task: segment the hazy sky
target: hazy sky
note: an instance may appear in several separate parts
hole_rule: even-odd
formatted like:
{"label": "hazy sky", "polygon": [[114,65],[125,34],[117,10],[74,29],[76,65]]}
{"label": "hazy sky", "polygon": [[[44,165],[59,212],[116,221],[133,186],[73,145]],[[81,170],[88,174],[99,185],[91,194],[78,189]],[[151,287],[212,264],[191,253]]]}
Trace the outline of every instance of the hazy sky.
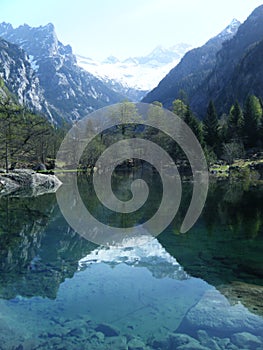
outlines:
{"label": "hazy sky", "polygon": [[213,36],[217,34],[235,18],[243,22],[256,6],[263,4],[263,0],[0,0],[0,21],[10,22],[14,27],[26,23],[32,26],[44,25],[50,22],[54,23],[59,40],[64,44],[70,44],[73,48],[73,52],[94,58],[105,58],[111,54],[121,58],[146,54],[159,44],[168,47],[180,42],[185,42],[197,46],[201,45]]}

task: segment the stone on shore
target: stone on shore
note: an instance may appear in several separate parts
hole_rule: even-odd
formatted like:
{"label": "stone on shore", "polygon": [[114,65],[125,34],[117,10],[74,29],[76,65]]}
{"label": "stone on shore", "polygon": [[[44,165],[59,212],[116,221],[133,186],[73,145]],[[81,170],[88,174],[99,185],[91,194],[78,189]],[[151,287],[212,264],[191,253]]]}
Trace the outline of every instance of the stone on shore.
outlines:
{"label": "stone on shore", "polygon": [[11,172],[0,174],[0,190],[2,195],[13,193],[18,191],[22,191],[21,195],[22,194],[34,196],[40,195],[47,192],[55,192],[59,187],[62,183],[56,176],[48,174],[41,174],[29,169],[18,169]]}

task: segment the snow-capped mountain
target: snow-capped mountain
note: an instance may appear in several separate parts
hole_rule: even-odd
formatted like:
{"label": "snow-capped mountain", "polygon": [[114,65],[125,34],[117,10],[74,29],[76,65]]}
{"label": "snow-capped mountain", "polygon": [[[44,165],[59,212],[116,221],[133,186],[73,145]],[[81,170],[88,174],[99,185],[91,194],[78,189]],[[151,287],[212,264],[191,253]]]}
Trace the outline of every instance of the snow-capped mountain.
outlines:
{"label": "snow-capped mountain", "polygon": [[161,46],[156,47],[152,52],[145,56],[137,57],[131,57],[124,60],[120,60],[114,56],[110,56],[102,61],[97,61],[91,58],[78,55],[76,56],[78,65],[94,75],[98,76],[107,81],[112,80],[123,85],[124,88],[131,88],[136,89],[142,92],[142,94],[156,86],[159,82],[173,67],[177,65],[186,52],[190,50],[191,46],[184,43],[180,43],[169,48],[165,48]]}
{"label": "snow-capped mountain", "polygon": [[[99,108],[124,100],[127,96],[114,89],[111,88],[111,84],[105,82],[84,70],[77,65],[76,58],[69,45],[63,45],[58,39],[56,35],[54,26],[50,23],[45,26],[34,28],[27,25],[22,25],[17,28],[13,28],[11,24],[5,23],[0,23],[0,36],[5,40],[0,47],[0,75],[11,92],[19,96],[19,102],[25,102],[46,115],[48,119],[55,123],[60,124],[64,121],[71,122],[82,118],[91,112]],[[35,83],[34,95],[30,88],[32,85],[31,81]],[[38,100],[35,92],[37,90],[41,92]],[[23,93],[19,90],[25,85]],[[23,57],[23,65],[21,62],[20,56]],[[10,68],[16,67],[17,72]],[[28,101],[34,97],[35,101]],[[40,106],[35,106],[39,102]],[[11,71],[11,75],[7,72]]]}
{"label": "snow-capped mountain", "polygon": [[[198,93],[201,86],[213,71],[217,63],[219,51],[237,34],[240,22],[234,19],[227,27],[216,36],[207,41],[203,46],[188,51],[182,59],[179,64],[175,65],[171,71],[161,80],[157,86],[144,97],[142,101],[148,103],[155,101],[160,101],[164,106],[168,108],[172,106],[172,102],[178,97],[180,90],[184,90],[187,94],[191,105],[195,112],[199,112],[199,110],[193,108],[192,102],[194,95]],[[198,105],[202,104],[199,99]]]}
{"label": "snow-capped mountain", "polygon": [[232,36],[233,33],[236,33],[241,23],[236,19],[234,18],[231,22],[218,36],[218,38],[229,39],[229,36]]}
{"label": "snow-capped mountain", "polygon": [[154,101],[160,101],[164,106],[168,108],[172,106],[172,102],[178,97],[181,89],[185,91],[188,97],[188,101],[193,112],[201,119],[205,116],[209,102],[213,100],[217,111],[220,115],[224,113],[228,113],[232,105],[237,101],[244,107],[247,96],[252,94],[261,97],[263,96],[263,63],[262,59],[263,51],[263,5],[259,5],[242,24],[238,21],[234,19],[224,30],[201,47],[189,51],[175,68],[171,70],[167,76],[159,83],[157,87],[147,94],[142,101],[146,103],[150,103]]}
{"label": "snow-capped mountain", "polygon": [[8,97],[3,89],[3,85],[16,96],[18,102],[38,112],[42,111],[43,96],[39,85],[39,81],[30,65],[30,61],[24,51],[17,46],[6,41],[0,38],[0,78],[2,82],[1,86],[1,95]]}

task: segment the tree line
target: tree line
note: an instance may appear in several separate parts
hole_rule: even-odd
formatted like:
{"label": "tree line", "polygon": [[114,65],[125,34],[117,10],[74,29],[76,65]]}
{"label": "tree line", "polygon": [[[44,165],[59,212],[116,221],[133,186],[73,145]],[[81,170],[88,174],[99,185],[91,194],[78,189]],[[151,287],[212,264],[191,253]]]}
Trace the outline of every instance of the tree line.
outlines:
{"label": "tree line", "polygon": [[15,168],[29,167],[33,167],[40,163],[47,164],[52,168],[54,165],[54,160],[60,144],[63,138],[64,130],[60,128],[55,127],[49,123],[45,117],[33,113],[24,107],[16,103],[9,97],[2,97],[0,100],[0,167],[4,169],[7,173]]}
{"label": "tree line", "polygon": [[[237,100],[231,107],[228,113],[223,115],[219,119],[214,103],[210,101],[205,115],[202,121],[195,116],[190,107],[185,94],[182,91],[180,95],[173,103],[172,111],[186,122],[196,136],[204,150],[209,164],[221,159],[231,164],[234,159],[243,157],[251,152],[261,151],[263,147],[263,105],[261,99],[253,95],[248,96],[243,108]],[[20,167],[32,167],[39,163],[46,164],[48,168],[53,168],[58,149],[69,127],[68,125],[54,126],[44,117],[33,113],[24,107],[17,104],[10,97],[2,98],[0,100],[0,167],[8,171]],[[107,130],[93,140],[85,150],[77,166],[85,169],[94,167],[99,155],[111,144],[123,138],[143,137],[157,143],[166,150],[176,159],[181,159],[182,152],[176,144],[164,133],[156,129],[140,126],[141,117],[133,103],[126,101],[117,107],[113,106],[111,119],[118,113],[122,116],[123,124]],[[162,121],[162,108],[153,108],[157,106],[162,107],[161,102],[154,102],[150,108],[148,117],[161,125]],[[87,136],[94,127],[91,120],[87,122]],[[72,150],[72,165],[74,162],[74,146],[77,141],[73,139]],[[137,124],[128,124],[132,121]]]}
{"label": "tree line", "polygon": [[195,134],[205,151],[208,161],[211,163],[221,158],[231,164],[235,158],[240,158],[247,156],[251,153],[263,150],[263,104],[261,98],[254,95],[249,95],[246,100],[242,109],[238,101],[233,104],[227,114],[223,114],[219,119],[213,100],[209,102],[206,113],[202,122],[194,115],[184,97],[176,99],[173,103],[173,112],[182,118],[189,126]]}

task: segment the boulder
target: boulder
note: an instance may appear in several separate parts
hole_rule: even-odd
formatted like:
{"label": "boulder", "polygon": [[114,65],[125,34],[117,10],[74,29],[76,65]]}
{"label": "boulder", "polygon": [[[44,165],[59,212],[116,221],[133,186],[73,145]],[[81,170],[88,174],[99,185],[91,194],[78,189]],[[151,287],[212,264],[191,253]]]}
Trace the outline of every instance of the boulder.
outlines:
{"label": "boulder", "polygon": [[36,164],[33,168],[33,170],[38,171],[46,171],[47,169],[45,165],[46,164],[40,163]]}
{"label": "boulder", "polygon": [[199,343],[197,340],[186,334],[178,333],[173,333],[175,334],[170,334],[170,338],[169,336],[170,342],[170,346],[177,349],[177,347],[183,346],[184,345],[188,345],[190,344],[191,346],[196,345],[196,346],[200,344]]}
{"label": "boulder", "polygon": [[7,194],[12,192],[16,190],[20,187],[16,182],[11,179],[10,179],[7,177],[0,175],[0,189],[1,193],[3,193]]}
{"label": "boulder", "polygon": [[202,346],[204,346],[210,349],[211,350],[221,350],[220,346],[217,343],[214,339],[209,336],[205,330],[200,330],[198,331],[197,332],[197,336]]}
{"label": "boulder", "polygon": [[231,338],[232,343],[238,346],[238,348],[252,349],[263,348],[263,342],[256,336],[250,333],[246,332],[241,332],[243,333],[238,333],[234,334]]}
{"label": "boulder", "polygon": [[14,192],[20,191],[24,192],[28,195],[35,196],[40,195],[47,192],[55,192],[59,188],[62,183],[56,176],[47,174],[39,174],[32,170],[28,169],[18,169],[8,173],[4,173],[0,175],[1,193],[5,195]]}
{"label": "boulder", "polygon": [[140,339],[135,338],[131,339],[128,343],[128,350],[145,350],[145,345]]}
{"label": "boulder", "polygon": [[220,334],[221,331],[223,335],[227,333],[231,334],[245,331],[254,333],[256,330],[259,334],[263,334],[263,319],[260,317],[251,313],[240,303],[231,306],[229,302],[221,293],[214,289],[212,290],[208,290],[197,304],[191,308],[183,320],[178,330],[182,331],[186,329],[198,330],[203,329],[209,330],[209,332]]}
{"label": "boulder", "polygon": [[119,337],[107,337],[105,343],[106,344],[106,348],[113,349],[124,350],[128,350],[127,340],[126,337],[122,336],[117,336]]}
{"label": "boulder", "polygon": [[96,332],[100,332],[104,334],[105,337],[114,337],[119,335],[119,330],[113,326],[106,324],[99,324],[95,329]]}

